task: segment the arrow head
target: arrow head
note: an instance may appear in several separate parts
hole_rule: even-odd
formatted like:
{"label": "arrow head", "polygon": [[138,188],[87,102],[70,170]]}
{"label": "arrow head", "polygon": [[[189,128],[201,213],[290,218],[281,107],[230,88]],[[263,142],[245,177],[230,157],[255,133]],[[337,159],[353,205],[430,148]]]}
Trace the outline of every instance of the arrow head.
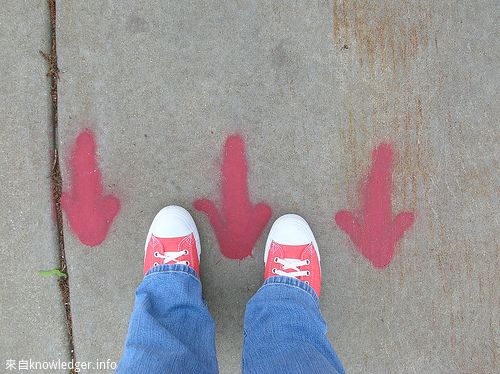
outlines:
{"label": "arrow head", "polygon": [[395,217],[391,225],[391,228],[389,240],[390,242],[397,243],[402,238],[406,231],[410,229],[413,224],[415,220],[415,215],[411,212],[401,212]]}
{"label": "arrow head", "polygon": [[391,262],[397,244],[404,234],[412,225],[414,221],[414,214],[409,212],[404,212],[397,215],[391,224],[387,231],[381,232],[375,236],[373,230],[366,230],[361,226],[356,218],[351,212],[343,210],[338,212],[335,216],[335,221],[339,228],[348,234],[353,243],[358,247],[363,255],[377,268],[385,268]]}
{"label": "arrow head", "polygon": [[207,199],[201,199],[194,202],[195,209],[204,213],[208,216],[210,224],[213,228],[220,246],[221,253],[226,257],[232,259],[243,259],[251,255],[253,248],[261,233],[271,218],[272,212],[271,208],[266,204],[260,203],[253,207],[248,211],[239,210],[236,214],[232,213],[231,218],[236,221],[226,222],[213,202]]}
{"label": "arrow head", "polygon": [[61,204],[67,216],[70,227],[79,239],[82,244],[93,247],[99,245],[104,241],[111,226],[120,209],[120,202],[114,195],[109,195],[96,201],[90,205],[73,199],[69,193],[63,193],[61,197]]}
{"label": "arrow head", "polygon": [[352,241],[353,241],[357,246],[362,235],[362,230],[357,220],[351,212],[343,210],[336,213],[335,217],[335,221],[338,226],[344,231],[348,234]]}

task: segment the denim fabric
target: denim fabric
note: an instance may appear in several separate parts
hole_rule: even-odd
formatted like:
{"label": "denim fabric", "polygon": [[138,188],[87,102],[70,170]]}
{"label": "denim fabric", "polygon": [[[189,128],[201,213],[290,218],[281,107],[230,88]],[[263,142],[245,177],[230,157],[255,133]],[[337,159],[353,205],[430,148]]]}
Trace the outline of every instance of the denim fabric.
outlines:
{"label": "denim fabric", "polygon": [[115,373],[145,374],[166,373],[218,373],[218,367],[215,348],[215,324],[202,298],[201,284],[194,270],[186,265],[176,264],[174,265],[161,265],[151,269],[137,289],[134,309],[130,320],[128,334],[121,360]]}
{"label": "denim fabric", "polygon": [[246,308],[244,326],[244,339],[242,359],[242,370],[243,374],[286,373],[318,373],[343,374],[344,370],[342,365],[326,336],[326,324],[319,311],[319,300],[313,289],[308,285],[294,278],[279,276],[267,278],[264,284],[250,300]]}
{"label": "denim fabric", "polygon": [[[161,265],[150,270],[137,290],[134,310],[131,317],[127,339],[117,373],[218,373],[218,368],[215,349],[215,325],[201,296],[201,284],[193,269],[185,265]],[[242,368],[243,373],[344,373],[342,365],[326,337],[326,325],[319,311],[319,300],[311,287],[293,278],[285,277],[273,277],[268,279],[248,303],[245,316]]]}

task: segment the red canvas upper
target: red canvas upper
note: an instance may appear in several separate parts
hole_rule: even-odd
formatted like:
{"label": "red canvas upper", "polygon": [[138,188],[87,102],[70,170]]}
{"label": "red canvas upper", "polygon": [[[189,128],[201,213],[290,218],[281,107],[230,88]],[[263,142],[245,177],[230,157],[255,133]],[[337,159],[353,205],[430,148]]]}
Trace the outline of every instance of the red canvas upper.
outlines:
{"label": "red canvas upper", "polygon": [[[190,234],[182,237],[170,238],[159,238],[152,235],[148,243],[146,250],[144,264],[144,275],[154,266],[165,264],[172,264],[179,263],[186,264],[191,267],[199,274],[199,261],[195,238],[193,234]],[[171,253],[175,253],[179,256],[173,260],[165,259],[157,255],[165,256],[166,252]]]}
{"label": "red canvas upper", "polygon": [[[272,241],[270,247],[266,261],[264,277],[266,279],[273,276],[277,276],[276,271],[282,271],[286,273],[292,273],[298,271],[305,271],[309,274],[294,277],[309,284],[315,291],[318,296],[320,295],[321,281],[321,270],[319,261],[316,250],[314,247],[313,243],[301,245],[283,245]],[[291,268],[285,269],[285,266],[278,262],[278,259],[285,259],[308,260],[308,263],[296,268]]]}

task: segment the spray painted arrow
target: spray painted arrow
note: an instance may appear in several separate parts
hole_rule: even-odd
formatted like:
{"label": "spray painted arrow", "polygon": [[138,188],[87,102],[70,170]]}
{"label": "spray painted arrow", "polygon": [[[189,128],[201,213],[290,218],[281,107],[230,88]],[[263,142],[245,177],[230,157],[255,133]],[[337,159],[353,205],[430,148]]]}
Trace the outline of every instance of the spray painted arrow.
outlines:
{"label": "spray painted arrow", "polygon": [[393,257],[395,248],[398,242],[404,234],[412,225],[414,221],[414,214],[410,212],[401,212],[393,218],[391,203],[392,181],[393,147],[389,144],[381,144],[372,151],[372,167],[367,180],[363,188],[363,202],[362,211],[358,219],[349,211],[339,211],[335,216],[335,221],[340,228],[345,231],[364,256],[377,268],[384,268],[390,263]]}
{"label": "spray painted arrow", "polygon": [[78,137],[74,145],[69,165],[71,172],[71,190],[63,193],[61,197],[61,206],[66,213],[72,230],[83,244],[90,246],[96,246],[103,242],[114,219],[120,208],[120,202],[114,195],[103,196],[102,176],[96,160],[96,148],[94,134],[86,128]]}
{"label": "spray painted arrow", "polygon": [[248,169],[245,153],[245,145],[241,135],[232,135],[227,138],[224,148],[222,171],[222,189],[221,193],[222,203],[222,211],[220,212],[212,201],[207,199],[195,200],[194,205],[195,209],[204,212],[208,216],[210,223],[214,230],[222,253],[226,257],[232,259],[242,259],[250,255],[255,244],[272,215],[272,209],[262,202],[254,206],[249,200],[248,183],[247,177]]}

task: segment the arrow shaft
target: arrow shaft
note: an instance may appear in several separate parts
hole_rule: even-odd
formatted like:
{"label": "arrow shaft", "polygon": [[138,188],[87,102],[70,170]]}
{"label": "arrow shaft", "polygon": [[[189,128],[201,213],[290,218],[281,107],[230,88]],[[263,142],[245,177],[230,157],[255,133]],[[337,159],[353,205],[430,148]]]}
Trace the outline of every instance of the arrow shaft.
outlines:
{"label": "arrow shaft", "polygon": [[374,150],[372,166],[364,191],[363,216],[364,230],[376,236],[383,235],[391,223],[392,209],[391,205],[392,183],[392,170],[393,150],[391,146],[387,144],[383,144]]}
{"label": "arrow shaft", "polygon": [[225,218],[227,223],[235,227],[242,227],[244,222],[248,220],[248,215],[251,209],[252,205],[249,198],[248,183],[247,177],[248,173],[248,168],[245,156],[245,147],[243,139],[240,135],[232,135],[227,139],[224,149],[224,156],[222,168],[223,177],[222,182],[222,206]]}
{"label": "arrow shaft", "polygon": [[84,200],[88,202],[93,202],[97,200],[101,197],[103,191],[102,184],[102,177],[97,164],[96,155],[96,146],[94,136],[88,131],[84,131],[79,136],[75,144],[70,161],[72,182],[70,194],[76,199]]}

